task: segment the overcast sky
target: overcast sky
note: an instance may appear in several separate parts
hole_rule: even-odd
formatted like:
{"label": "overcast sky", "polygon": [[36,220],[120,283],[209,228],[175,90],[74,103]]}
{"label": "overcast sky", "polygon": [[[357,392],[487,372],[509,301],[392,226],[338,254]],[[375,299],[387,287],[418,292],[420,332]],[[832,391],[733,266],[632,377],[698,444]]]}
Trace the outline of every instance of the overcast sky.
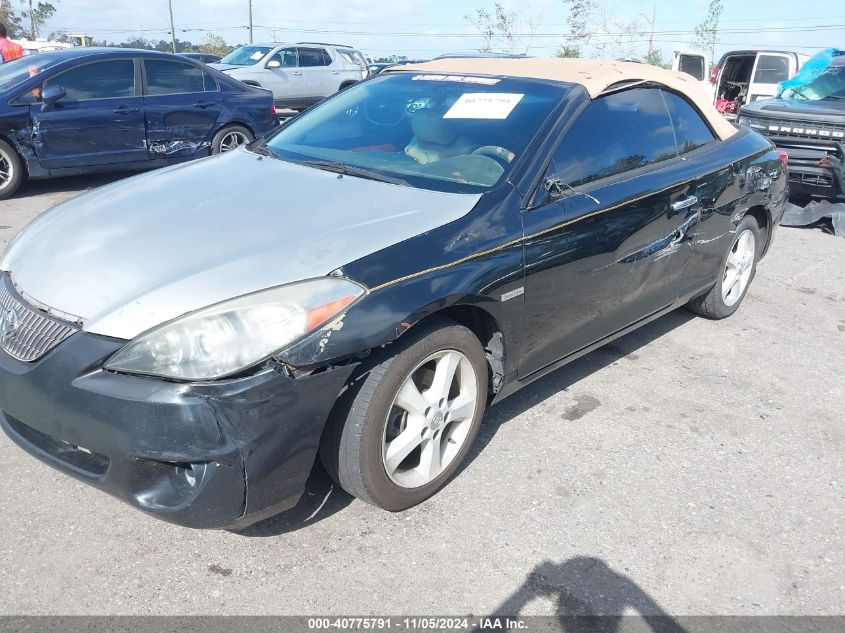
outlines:
{"label": "overcast sky", "polygon": [[[480,0],[253,0],[254,41],[321,41],[353,44],[375,57],[396,53],[413,58],[428,58],[443,52],[477,50],[482,41],[463,17],[482,7],[492,12],[493,1]],[[799,50],[811,53],[828,46],[845,46],[845,10],[836,3],[812,3],[820,15],[802,9],[802,4],[793,0],[726,0],[717,55],[729,49],[771,47]],[[122,41],[134,36],[169,40],[168,0],[51,0],[59,10],[48,25],[47,32],[61,29],[71,33],[87,33],[99,40]],[[651,17],[652,6],[656,9],[654,44],[668,56],[675,49],[690,48],[694,26],[705,17],[708,0],[599,0],[607,8],[604,20],[597,15],[590,30],[599,31],[603,21],[616,34],[621,30],[611,24],[639,19],[644,30],[650,30],[642,13]],[[223,36],[231,45],[248,41],[248,0],[173,0],[177,38],[201,44],[209,30]],[[509,0],[503,3],[534,23],[534,39],[520,38],[519,47],[531,46],[529,52],[535,55],[552,55],[558,47],[566,22],[566,10],[560,0]],[[648,47],[644,37],[638,36],[623,47],[635,49],[636,56],[642,56]],[[605,43],[604,55],[611,58],[623,53],[618,45]],[[596,38],[588,54],[602,55],[600,40]],[[520,30],[528,34],[530,26]]]}

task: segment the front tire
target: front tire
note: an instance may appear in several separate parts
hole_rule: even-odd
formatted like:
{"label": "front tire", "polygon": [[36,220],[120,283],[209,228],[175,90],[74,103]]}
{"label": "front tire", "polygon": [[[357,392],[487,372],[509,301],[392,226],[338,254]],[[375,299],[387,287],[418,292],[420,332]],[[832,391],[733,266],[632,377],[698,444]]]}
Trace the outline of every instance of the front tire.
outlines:
{"label": "front tire", "polygon": [[343,489],[366,502],[391,511],[400,511],[421,503],[443,487],[461,464],[476,437],[486,405],[488,378],[485,352],[475,335],[465,327],[445,319],[437,319],[406,334],[407,338],[395,344],[390,355],[373,359],[370,365],[359,371],[336,407],[321,444],[320,455],[328,471]]}
{"label": "front tire", "polygon": [[708,293],[689,302],[688,307],[695,313],[713,319],[722,319],[732,315],[739,308],[756,273],[756,267],[761,249],[761,230],[754,216],[746,215],[737,226],[731,246],[723,262],[720,276],[716,283]]}
{"label": "front tire", "polygon": [[0,140],[0,200],[5,199],[15,194],[22,182],[24,177],[24,166],[19,156],[12,146],[5,141]]}
{"label": "front tire", "polygon": [[238,125],[228,125],[219,130],[212,139],[212,154],[218,154],[233,150],[242,145],[252,142],[255,136],[245,127]]}

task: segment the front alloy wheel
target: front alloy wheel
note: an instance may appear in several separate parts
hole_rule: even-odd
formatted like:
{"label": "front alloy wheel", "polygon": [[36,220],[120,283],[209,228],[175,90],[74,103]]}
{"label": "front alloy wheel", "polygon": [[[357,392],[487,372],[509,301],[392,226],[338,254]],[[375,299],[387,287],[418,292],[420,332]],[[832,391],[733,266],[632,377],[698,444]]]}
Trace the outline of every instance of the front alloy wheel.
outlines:
{"label": "front alloy wheel", "polygon": [[444,485],[460,466],[477,434],[486,404],[488,383],[487,361],[483,347],[474,333],[464,326],[443,318],[435,318],[414,328],[359,369],[338,401],[321,442],[320,453],[327,470],[343,489],[366,502],[392,511],[403,510],[419,503],[431,496]]}
{"label": "front alloy wheel", "polygon": [[394,400],[385,425],[382,456],[385,470],[392,481],[403,488],[414,488],[426,485],[438,477],[453,462],[465,443],[471,427],[477,403],[478,387],[472,364],[464,354],[455,350],[444,350],[431,355],[416,367],[405,380]]}

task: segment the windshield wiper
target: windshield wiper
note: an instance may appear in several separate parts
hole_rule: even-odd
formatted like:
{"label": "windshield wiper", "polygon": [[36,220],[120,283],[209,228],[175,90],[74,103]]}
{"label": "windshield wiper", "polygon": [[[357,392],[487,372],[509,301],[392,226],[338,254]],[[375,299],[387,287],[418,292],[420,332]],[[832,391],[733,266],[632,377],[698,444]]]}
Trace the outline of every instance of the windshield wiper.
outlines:
{"label": "windshield wiper", "polygon": [[354,166],[339,162],[326,160],[314,159],[310,160],[292,160],[291,162],[312,167],[335,173],[368,179],[376,181],[409,186],[408,182],[400,178],[386,175],[379,172],[362,167]]}

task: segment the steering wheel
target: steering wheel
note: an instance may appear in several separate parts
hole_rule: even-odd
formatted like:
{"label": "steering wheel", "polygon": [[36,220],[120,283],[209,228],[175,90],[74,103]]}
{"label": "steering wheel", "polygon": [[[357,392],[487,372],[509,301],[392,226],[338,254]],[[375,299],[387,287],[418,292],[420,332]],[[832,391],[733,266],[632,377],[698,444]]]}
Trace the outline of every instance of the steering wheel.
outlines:
{"label": "steering wheel", "polygon": [[500,164],[503,168],[507,169],[516,156],[512,151],[500,146],[487,145],[489,146],[483,146],[473,151],[471,154],[485,156],[491,158]]}

